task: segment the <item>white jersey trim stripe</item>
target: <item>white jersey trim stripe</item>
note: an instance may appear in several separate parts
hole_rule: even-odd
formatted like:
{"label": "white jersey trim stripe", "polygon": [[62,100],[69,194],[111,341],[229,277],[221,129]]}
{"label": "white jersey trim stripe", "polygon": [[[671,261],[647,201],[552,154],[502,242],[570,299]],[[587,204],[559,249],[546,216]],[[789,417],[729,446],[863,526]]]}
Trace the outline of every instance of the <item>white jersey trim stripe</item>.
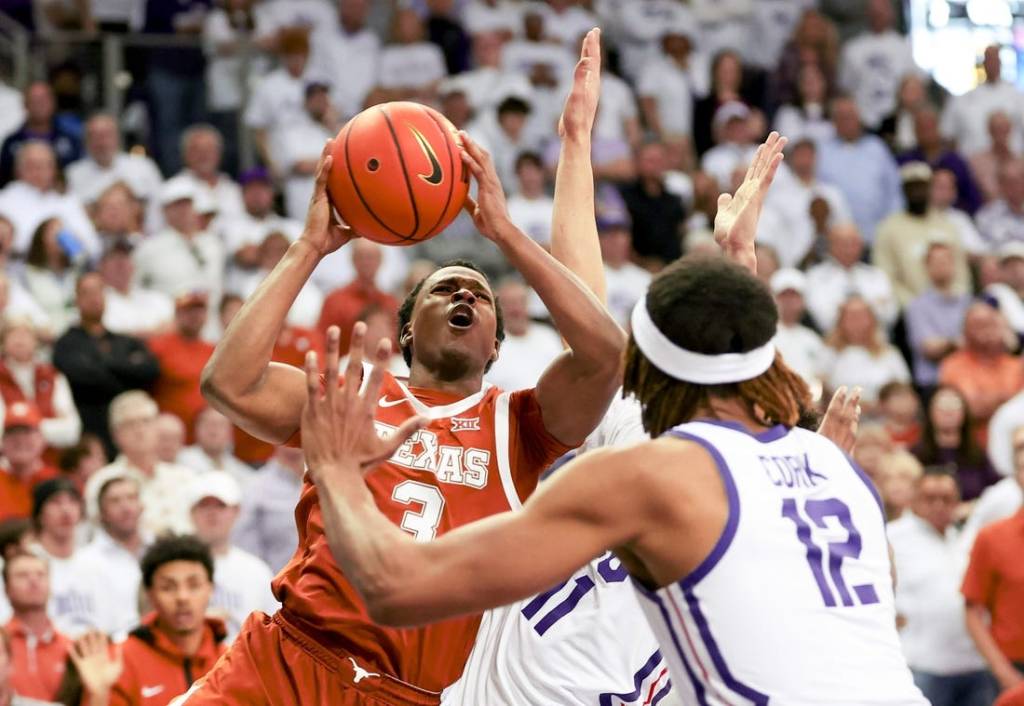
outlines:
{"label": "white jersey trim stripe", "polygon": [[652,592],[638,582],[634,580],[633,584],[641,596],[655,605],[661,613],[665,627],[669,628],[669,636],[685,670],[694,694],[700,706],[710,706],[705,694],[703,683],[694,672],[686,655],[682,648],[675,630],[671,628],[672,619],[663,602],[658,595]]}
{"label": "white jersey trim stripe", "polygon": [[460,414],[478,404],[492,385],[486,381],[479,392],[447,405],[432,407],[425,404],[416,397],[401,380],[395,378],[396,383],[408,399],[418,414],[432,420],[440,419]]}
{"label": "white jersey trim stripe", "polygon": [[516,511],[522,508],[522,504],[515,486],[511,470],[509,454],[510,422],[509,410],[511,393],[503,392],[496,398],[494,423],[495,431],[495,448],[500,479],[511,510]]}

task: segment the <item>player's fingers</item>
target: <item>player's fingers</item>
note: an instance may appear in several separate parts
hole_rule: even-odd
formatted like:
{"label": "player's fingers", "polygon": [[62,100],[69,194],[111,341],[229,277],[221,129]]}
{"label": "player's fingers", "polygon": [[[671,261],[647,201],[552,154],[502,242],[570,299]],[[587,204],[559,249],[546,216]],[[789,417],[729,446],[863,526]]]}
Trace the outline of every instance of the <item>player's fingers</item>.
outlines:
{"label": "player's fingers", "polygon": [[310,412],[315,414],[318,400],[319,400],[319,373],[317,355],[315,351],[310,351],[306,354],[304,367],[306,378],[307,400],[307,406]]}
{"label": "player's fingers", "polygon": [[460,153],[463,160],[473,176],[479,183],[485,178],[485,172],[482,166],[469,152],[462,150]]}
{"label": "player's fingers", "polygon": [[346,378],[344,387],[346,399],[351,400],[358,396],[362,374],[364,355],[364,348],[366,329],[366,324],[358,321],[353,328],[350,346],[348,353],[349,358],[346,373]]}
{"label": "player's fingers", "polygon": [[113,657],[113,663],[119,666],[123,665],[123,642],[119,642],[114,644]]}
{"label": "player's fingers", "polygon": [[473,197],[467,195],[464,203],[463,208],[470,216],[475,216],[478,207],[477,203]]}
{"label": "player's fingers", "polygon": [[340,328],[337,326],[330,326],[327,331],[327,337],[325,353],[325,373],[326,395],[327,399],[333,401],[338,385],[338,380],[340,361]]}
{"label": "player's fingers", "polygon": [[401,445],[405,443],[413,434],[424,426],[426,422],[424,418],[417,416],[406,420],[392,433],[383,439],[383,443],[382,452],[379,457],[381,461],[391,457]]}
{"label": "player's fingers", "polygon": [[325,144],[317,165],[315,176],[315,182],[316,190],[325,190],[327,177],[333,161],[332,157],[333,143],[333,139],[328,139]]}
{"label": "player's fingers", "polygon": [[361,397],[362,404],[365,412],[371,416],[375,408],[378,394],[383,381],[384,373],[387,369],[391,351],[391,345],[389,339],[382,339],[374,352],[372,369],[365,389]]}
{"label": "player's fingers", "polygon": [[732,201],[732,195],[728,193],[723,193],[719,195],[717,205],[719,211],[726,209]]}
{"label": "player's fingers", "polygon": [[599,75],[601,68],[601,59],[602,59],[600,46],[601,34],[601,29],[595,27],[589,32],[584,44],[589,44],[589,55],[593,60],[592,69]]}
{"label": "player's fingers", "polygon": [[744,179],[744,181],[748,181],[754,179],[758,172],[758,165],[764,150],[764,146],[762,143],[757,149],[753,157],[749,163]]}

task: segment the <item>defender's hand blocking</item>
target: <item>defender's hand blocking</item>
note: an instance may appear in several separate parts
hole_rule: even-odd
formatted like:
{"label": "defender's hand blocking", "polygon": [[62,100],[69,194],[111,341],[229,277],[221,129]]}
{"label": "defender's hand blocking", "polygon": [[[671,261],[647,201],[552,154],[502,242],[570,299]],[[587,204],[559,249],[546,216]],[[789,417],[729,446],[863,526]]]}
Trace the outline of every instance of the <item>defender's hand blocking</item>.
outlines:
{"label": "defender's hand blocking", "polygon": [[122,644],[114,644],[111,651],[111,642],[107,636],[98,631],[93,630],[84,634],[73,642],[68,654],[77,671],[84,690],[93,702],[108,694],[119,679],[124,667],[123,659]]}
{"label": "defender's hand blocking", "polygon": [[301,419],[302,446],[308,466],[318,482],[342,479],[345,474],[368,471],[389,458],[422,424],[421,418],[413,417],[392,433],[384,437],[378,435],[374,425],[374,417],[384,372],[390,355],[390,342],[383,339],[375,352],[372,371],[361,393],[360,388],[363,378],[363,354],[366,326],[358,322],[353,330],[344,383],[339,381],[339,328],[329,328],[326,355],[326,368],[323,372],[323,391],[321,391],[321,373],[315,352],[310,352],[306,358],[307,400]]}
{"label": "defender's hand blocking", "polygon": [[327,140],[318,162],[315,174],[315,185],[301,239],[309,244],[323,257],[337,250],[357,235],[349,228],[339,221],[331,205],[327,190],[327,179],[333,160],[331,153],[333,148],[333,140]]}
{"label": "defender's hand blocking", "polygon": [[847,454],[852,454],[855,445],[861,410],[860,406],[861,388],[858,387],[849,392],[846,387],[840,387],[834,394],[818,429],[818,433],[824,436],[832,441]]}
{"label": "defender's hand blocking", "polygon": [[723,194],[719,196],[717,212],[714,225],[714,238],[728,255],[742,254],[745,250],[752,253],[760,214],[769,188],[783,159],[783,151],[788,139],[773,131],[763,144],[759,147],[742,183],[733,195]]}
{"label": "defender's hand blocking", "polygon": [[600,95],[601,81],[601,64],[600,29],[595,28],[589,31],[583,41],[580,59],[575,69],[572,88],[567,98],[558,126],[559,135],[564,140],[589,139],[593,129]]}
{"label": "defender's hand blocking", "polygon": [[497,240],[501,226],[510,222],[504,192],[489,152],[473,141],[465,131],[460,131],[461,153],[463,159],[478,185],[477,199],[467,196],[464,208],[471,216],[479,232],[490,240]]}

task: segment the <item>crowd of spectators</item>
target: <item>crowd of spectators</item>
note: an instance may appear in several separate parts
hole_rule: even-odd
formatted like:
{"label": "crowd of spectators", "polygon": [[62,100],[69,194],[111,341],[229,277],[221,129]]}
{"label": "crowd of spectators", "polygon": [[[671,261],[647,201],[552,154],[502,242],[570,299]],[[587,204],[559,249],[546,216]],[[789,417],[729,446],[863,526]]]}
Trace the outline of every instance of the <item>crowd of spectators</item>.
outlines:
{"label": "crowd of spectators", "polygon": [[[855,456],[881,492],[899,577],[896,599],[905,651],[918,683],[935,705],[982,706],[1024,684],[1024,513],[1024,92],[1002,77],[1009,48],[987,47],[978,57],[978,86],[962,96],[950,96],[916,67],[897,2],[807,0],[408,0],[20,0],[3,7],[42,41],[59,42],[60,32],[142,33],[194,39],[131,52],[125,114],[94,113],[66,80],[96,70],[88,50],[74,51],[19,91],[0,82],[0,544],[5,592],[0,598],[0,694],[76,704],[83,693],[138,691],[140,674],[180,663],[210,664],[253,610],[275,610],[268,583],[296,549],[295,509],[303,472],[301,451],[255,440],[204,404],[199,374],[234,315],[301,232],[322,143],[362,108],[393,99],[432,104],[491,151],[516,225],[542,245],[550,243],[558,118],[583,32],[600,25],[606,66],[593,142],[598,230],[611,312],[623,326],[657,270],[684,254],[717,254],[711,231],[720,194],[736,188],[758,143],[774,128],[789,138],[785,161],[767,198],[758,233],[758,273],[774,294],[780,313],[776,346],[822,401],[840,386],[861,388],[863,415]],[[506,339],[487,380],[508,390],[531,386],[563,346],[541,303],[462,213],[442,236],[410,248],[386,248],[361,239],[326,258],[299,294],[277,341],[274,360],[299,365],[332,324],[341,326],[343,350],[354,322],[366,321],[369,341],[396,337],[398,304],[435,263],[460,256],[474,260],[490,275],[504,308]],[[122,676],[109,679],[94,658],[107,644],[100,634],[126,641]],[[176,589],[187,591],[186,607],[172,605]],[[168,698],[183,688],[173,680],[164,683]],[[391,371],[408,372],[399,354]]]}

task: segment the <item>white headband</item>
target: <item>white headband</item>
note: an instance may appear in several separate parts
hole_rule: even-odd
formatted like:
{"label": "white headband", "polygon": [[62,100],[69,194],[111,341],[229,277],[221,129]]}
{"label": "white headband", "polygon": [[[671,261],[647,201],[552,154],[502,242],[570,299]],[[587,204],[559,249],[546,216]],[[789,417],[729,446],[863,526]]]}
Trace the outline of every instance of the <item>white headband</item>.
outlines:
{"label": "white headband", "polygon": [[752,379],[764,373],[773,363],[776,353],[775,345],[770,341],[762,346],[747,352],[710,355],[696,353],[683,349],[671,341],[659,330],[651,319],[646,307],[646,297],[642,297],[634,307],[631,318],[632,335],[638,347],[649,360],[663,372],[681,381],[707,385],[733,383]]}

